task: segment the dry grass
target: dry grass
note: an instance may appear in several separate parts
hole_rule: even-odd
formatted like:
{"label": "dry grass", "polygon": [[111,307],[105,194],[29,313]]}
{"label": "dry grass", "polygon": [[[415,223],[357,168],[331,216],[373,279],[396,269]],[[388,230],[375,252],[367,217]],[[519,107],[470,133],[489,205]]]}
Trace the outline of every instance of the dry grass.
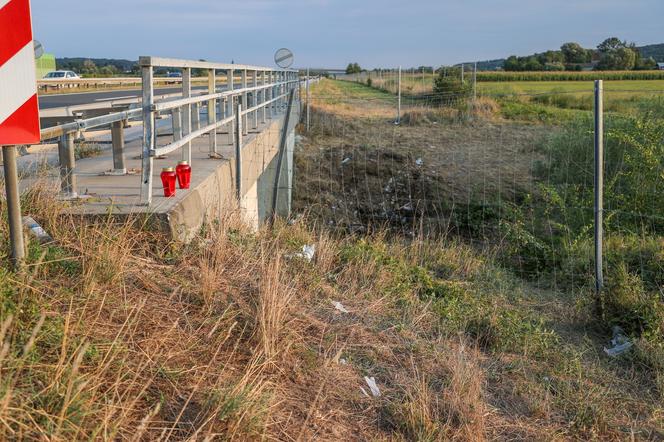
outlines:
{"label": "dry grass", "polygon": [[[342,243],[323,234],[314,234],[301,225],[279,225],[275,232],[252,233],[240,222],[237,210],[229,208],[224,219],[211,226],[189,246],[171,242],[160,234],[150,233],[145,221],[138,218],[119,222],[111,218],[94,224],[61,214],[61,205],[48,196],[53,189],[36,189],[24,197],[24,206],[57,240],[43,247],[31,242],[28,266],[19,274],[2,273],[2,305],[0,367],[2,386],[0,404],[0,439],[65,441],[82,439],[109,440],[297,439],[301,440],[386,439],[401,432],[384,425],[384,411],[406,391],[414,391],[406,373],[433,365],[438,358],[454,360],[456,351],[442,346],[432,355],[410,351],[412,366],[400,366],[405,342],[399,334],[387,331],[381,326],[394,310],[394,300],[380,298],[363,304],[361,292],[375,293],[391,283],[390,274],[360,282],[352,276],[368,270],[357,262],[340,268]],[[454,412],[444,434],[461,433],[473,419],[465,405]],[[366,369],[373,370],[385,395],[379,398],[364,397],[361,389]],[[284,259],[309,241],[318,244],[315,264],[296,258]],[[457,387],[459,375],[451,368],[437,375],[426,374],[432,382]],[[372,369],[352,359],[374,348],[379,349]],[[416,404],[420,399],[412,397],[421,413],[437,413],[438,402]],[[329,300],[342,300],[353,312],[341,315]],[[326,280],[337,273],[341,286]]]}
{"label": "dry grass", "polygon": [[[296,183],[296,209],[307,212],[325,225],[333,225],[349,231],[387,225],[399,231],[414,232],[423,226],[428,231],[445,231],[467,221],[452,219],[454,210],[469,203],[482,204],[497,197],[509,201],[519,200],[532,191],[533,181],[532,172],[540,157],[537,148],[550,129],[539,126],[513,124],[496,119],[497,104],[491,99],[479,99],[471,108],[472,119],[461,118],[458,109],[417,107],[405,109],[401,126],[394,125],[394,103],[383,101],[381,93],[353,83],[324,81],[313,93],[314,98],[311,115],[311,131],[301,144],[302,153],[297,157],[300,175]],[[346,103],[341,97],[345,93],[351,96]]]}

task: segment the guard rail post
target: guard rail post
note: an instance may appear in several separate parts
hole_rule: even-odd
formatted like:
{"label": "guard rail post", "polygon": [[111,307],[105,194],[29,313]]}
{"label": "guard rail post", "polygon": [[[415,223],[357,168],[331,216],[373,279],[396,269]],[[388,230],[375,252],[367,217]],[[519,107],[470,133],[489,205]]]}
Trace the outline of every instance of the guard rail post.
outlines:
{"label": "guard rail post", "polygon": [[236,195],[240,205],[242,198],[242,135],[243,137],[242,119],[240,116],[242,112],[242,105],[238,101],[236,109],[236,117],[234,123],[236,133],[235,146],[235,157],[236,179]]}
{"label": "guard rail post", "polygon": [[[191,68],[182,68],[182,94],[183,98],[187,98],[191,97]],[[185,136],[192,132],[192,121],[191,117],[192,113],[192,108],[189,104],[184,106],[183,111],[183,125],[181,125],[183,131],[182,136]],[[191,165],[191,143],[187,143],[183,148],[181,154],[181,160],[186,161]]]}
{"label": "guard rail post", "polygon": [[125,175],[127,172],[125,161],[124,152],[125,143],[124,134],[124,124],[125,120],[120,120],[112,123],[111,128],[112,153],[113,155],[113,169],[111,173],[114,175]]}
{"label": "guard rail post", "polygon": [[267,83],[267,73],[266,71],[262,71],[261,80],[262,87],[261,92],[261,104],[264,104],[261,108],[261,121],[264,125],[266,122],[266,108],[265,103],[267,100],[267,91],[266,87]]}
{"label": "guard rail post", "polygon": [[258,90],[256,89],[258,86],[258,70],[253,70],[252,73],[252,87],[255,89],[252,93],[252,107],[254,107],[254,111],[252,112],[253,124],[253,128],[255,131],[258,127],[258,109],[255,107],[258,106]]}
{"label": "guard rail post", "polygon": [[75,155],[74,138],[73,133],[65,133],[59,138],[58,146],[60,167],[61,189],[61,196],[66,199],[77,197],[76,188],[76,178],[74,174],[75,160]]}
{"label": "guard rail post", "polygon": [[150,65],[142,66],[142,97],[143,119],[143,136],[142,157],[141,186],[140,199],[142,204],[149,205],[152,200],[152,174],[154,161],[153,160],[153,151],[155,144],[155,126],[154,113],[152,107],[154,103],[153,72],[153,67]]}
{"label": "guard rail post", "polygon": [[[219,155],[217,151],[216,132],[216,128],[215,128],[209,132],[209,157],[216,157]],[[208,125],[214,124],[216,121],[216,100],[214,98],[208,101]],[[216,84],[215,69],[208,69],[208,94],[212,94],[216,93]]]}
{"label": "guard rail post", "polygon": [[[230,68],[227,72],[227,87],[228,91],[234,91],[234,70]],[[230,95],[227,100],[227,117],[232,117],[234,110],[234,99],[232,95]],[[232,119],[228,125],[229,144],[234,145],[234,125]]]}
{"label": "guard rail post", "polygon": [[[241,95],[242,109],[246,110],[248,107],[248,93],[246,92],[247,84],[247,69],[243,69],[241,75],[241,88],[245,90]],[[248,115],[245,113],[244,115],[238,114],[238,117],[241,117],[243,121],[242,120],[243,135],[246,135],[248,132]]]}

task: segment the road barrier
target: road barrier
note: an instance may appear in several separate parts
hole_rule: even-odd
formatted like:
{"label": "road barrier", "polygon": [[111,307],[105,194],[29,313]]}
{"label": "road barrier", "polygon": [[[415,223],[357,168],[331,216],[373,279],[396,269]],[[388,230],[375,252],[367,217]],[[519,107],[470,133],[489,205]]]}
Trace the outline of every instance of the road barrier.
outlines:
{"label": "road barrier", "polygon": [[[209,158],[220,158],[217,148],[217,128],[228,125],[229,142],[234,145],[235,137],[247,136],[249,128],[256,129],[269,118],[281,113],[286,109],[289,91],[298,88],[299,79],[297,71],[262,67],[149,57],[141,57],[139,61],[142,73],[142,104],[140,108],[124,110],[42,129],[41,140],[58,138],[62,196],[66,198],[77,197],[75,174],[74,141],[83,131],[110,125],[112,129],[113,158],[114,168],[110,174],[125,174],[123,125],[130,119],[143,119],[143,138],[141,184],[141,204],[149,205],[152,200],[153,158],[182,148],[182,160],[191,164],[191,142],[196,138],[209,134]],[[163,67],[182,69],[181,86],[181,98],[170,98],[159,100],[155,99],[154,88],[161,79],[154,79],[154,69]],[[171,116],[173,140],[164,146],[156,146],[156,118],[159,114]],[[192,96],[192,69],[208,71],[207,90],[200,95]],[[233,128],[238,115],[234,108],[236,103],[241,104],[242,131],[236,134]],[[220,71],[225,74],[225,84],[220,84],[217,75]],[[207,121],[201,121],[201,113],[207,108]]]}
{"label": "road barrier", "polygon": [[[143,80],[139,77],[115,77],[113,78],[82,78],[72,79],[62,78],[37,80],[37,84],[39,91],[44,92],[67,89],[99,89],[112,88],[135,87],[141,87]],[[172,77],[158,77],[154,79],[155,85],[166,86],[172,86],[182,84],[182,78]],[[196,84],[203,84],[207,82],[207,78],[203,77],[194,77],[191,81]]]}

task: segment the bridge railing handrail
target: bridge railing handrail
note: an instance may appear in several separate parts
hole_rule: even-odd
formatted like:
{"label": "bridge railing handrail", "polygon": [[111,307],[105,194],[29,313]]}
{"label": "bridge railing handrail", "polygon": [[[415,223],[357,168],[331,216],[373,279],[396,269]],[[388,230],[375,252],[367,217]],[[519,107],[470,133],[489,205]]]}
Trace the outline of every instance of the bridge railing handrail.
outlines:
{"label": "bridge railing handrail", "polygon": [[[61,175],[61,191],[64,196],[77,196],[75,175],[74,140],[79,133],[85,130],[112,125],[114,169],[109,174],[125,174],[122,127],[130,119],[143,118],[143,140],[141,178],[141,203],[150,205],[152,199],[153,163],[155,157],[182,148],[182,159],[191,163],[191,140],[210,133],[210,158],[217,158],[217,128],[227,125],[230,141],[248,134],[249,125],[246,120],[253,115],[253,129],[258,128],[259,112],[262,116],[261,122],[266,124],[266,118],[285,110],[288,93],[299,84],[298,70],[276,68],[151,57],[140,57],[142,96],[139,100],[139,107],[74,121],[41,130],[41,140],[58,138]],[[163,67],[182,69],[182,78],[171,78],[181,83],[182,98],[171,98],[157,100],[154,93],[154,85],[164,78],[154,78],[154,69]],[[170,114],[173,140],[164,146],[156,146],[156,119],[157,114]],[[207,70],[207,91],[197,95],[192,94],[192,69]],[[243,134],[234,134],[233,127],[237,118],[236,101],[240,109],[239,115],[243,118]],[[208,110],[207,115],[208,121],[202,124],[200,120],[201,112],[206,105]],[[218,85],[217,80],[225,77],[226,86]],[[217,77],[217,71],[226,71],[224,75]],[[238,72],[240,85],[235,89]]]}
{"label": "bridge railing handrail", "polygon": [[[288,93],[299,84],[298,71],[293,69],[278,69],[267,67],[143,56],[139,58],[142,80],[143,143],[141,177],[141,204],[151,205],[154,157],[181,149],[182,160],[191,162],[191,140],[209,133],[209,158],[218,158],[217,145],[217,128],[227,125],[230,144],[241,146],[242,137],[249,134],[248,120],[251,115],[254,130],[259,126],[259,111],[265,124],[268,112],[270,117],[285,110]],[[154,68],[169,68],[182,69],[182,98],[168,101],[156,101],[154,93]],[[173,131],[173,140],[164,146],[157,146],[155,116],[159,112],[170,112]],[[192,70],[207,71],[208,79],[207,94],[192,96]],[[217,71],[225,71],[225,91],[218,84]],[[201,124],[199,108],[207,107],[207,122]],[[234,134],[234,126],[242,127],[241,133]],[[235,85],[238,73],[240,85]],[[234,124],[239,118],[242,124]]]}

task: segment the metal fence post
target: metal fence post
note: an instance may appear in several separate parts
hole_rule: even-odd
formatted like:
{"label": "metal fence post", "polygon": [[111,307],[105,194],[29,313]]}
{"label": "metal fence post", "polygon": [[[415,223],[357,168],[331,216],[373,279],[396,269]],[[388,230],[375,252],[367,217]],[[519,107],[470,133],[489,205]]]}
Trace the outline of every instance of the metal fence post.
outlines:
{"label": "metal fence post", "polygon": [[[182,73],[182,94],[183,98],[187,98],[191,97],[191,68],[183,68]],[[183,130],[185,136],[191,133],[192,125],[192,109],[191,105],[185,105],[183,108],[184,113],[183,120]],[[191,165],[191,142],[190,142],[183,146],[181,159]]]}
{"label": "metal fence post", "polygon": [[61,195],[65,198],[77,198],[76,187],[76,178],[74,174],[75,160],[74,133],[65,133],[60,138],[58,145],[60,166],[61,188]]}
{"label": "metal fence post", "polygon": [[236,195],[239,203],[242,199],[242,139],[243,133],[241,113],[242,113],[242,105],[238,101],[236,108],[236,112],[234,121],[236,134],[235,143],[235,155],[236,177]]}
{"label": "metal fence post", "polygon": [[307,68],[306,77],[306,91],[305,89],[306,97],[306,131],[309,132],[310,130],[310,70],[311,69]]}
{"label": "metal fence post", "polygon": [[473,100],[476,101],[477,97],[477,91],[476,87],[477,79],[477,62],[474,63],[473,76]]}
{"label": "metal fence post", "polygon": [[11,248],[11,258],[14,268],[18,270],[21,266],[25,257],[25,253],[20,203],[18,184],[18,176],[16,160],[16,148],[13,144],[9,146],[0,146],[2,150],[4,174],[6,197],[7,201],[9,228],[9,232]]}
{"label": "metal fence post", "polygon": [[152,202],[152,188],[153,150],[155,145],[154,114],[152,107],[154,103],[153,70],[153,66],[142,66],[142,95],[143,117],[143,135],[142,158],[141,183],[141,203],[148,205]]}
{"label": "metal fence post", "polygon": [[[594,160],[594,185],[595,189],[594,202],[594,213],[595,261],[596,289],[598,296],[602,289],[604,281],[603,280],[603,209],[604,141],[603,102],[603,80],[596,80],[594,89],[595,95],[595,122],[594,145],[595,149]],[[601,301],[598,297],[598,306],[601,312]]]}
{"label": "metal fence post", "polygon": [[398,83],[397,88],[398,92],[397,113],[396,124],[400,124],[401,110],[401,88],[402,74],[402,70],[401,66],[399,66],[398,71]]}
{"label": "metal fence post", "polygon": [[[217,148],[216,131],[216,127],[209,132],[209,157],[218,157]],[[208,101],[208,125],[214,124],[217,120],[216,99],[212,99]],[[212,94],[216,93],[216,82],[215,69],[208,69],[208,94]]]}

